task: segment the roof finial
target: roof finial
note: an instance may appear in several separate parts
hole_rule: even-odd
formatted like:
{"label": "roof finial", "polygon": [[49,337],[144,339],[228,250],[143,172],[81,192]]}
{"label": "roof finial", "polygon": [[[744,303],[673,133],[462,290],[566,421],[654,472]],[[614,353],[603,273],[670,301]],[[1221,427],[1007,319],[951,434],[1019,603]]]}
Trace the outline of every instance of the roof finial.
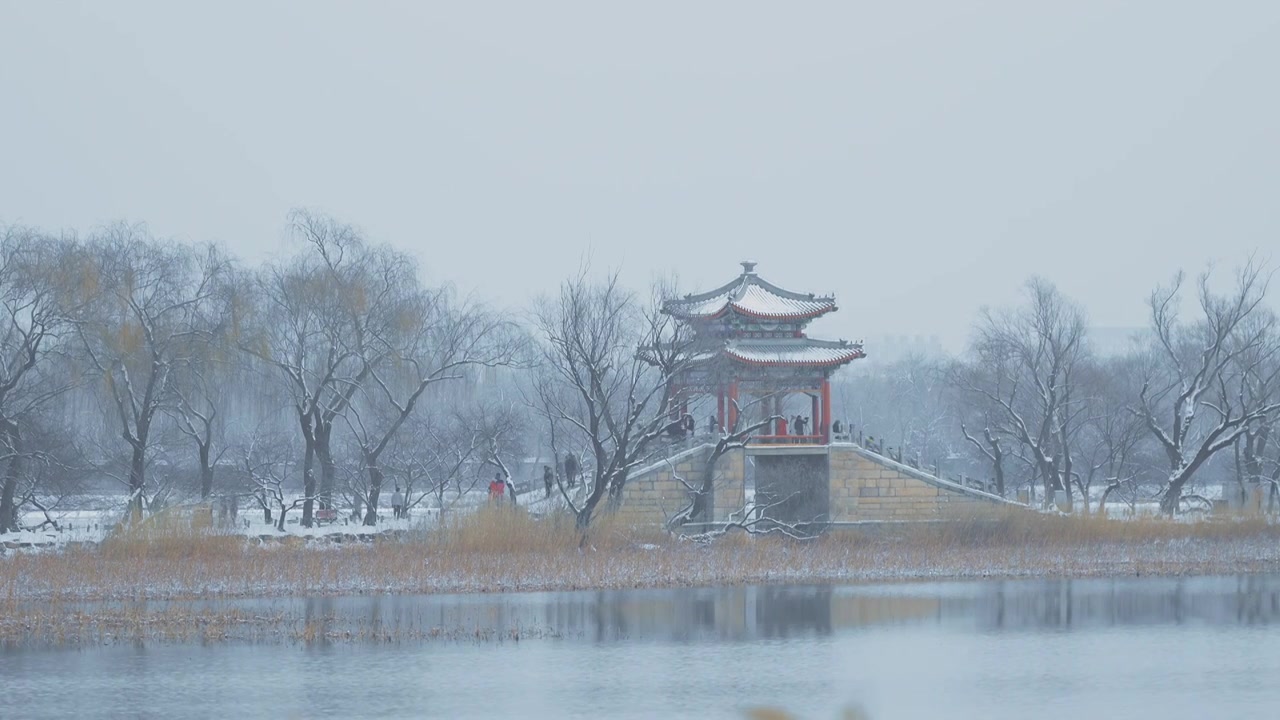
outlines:
{"label": "roof finial", "polygon": [[754,269],[758,263],[748,261],[744,261],[740,263],[744,269],[743,272],[744,275],[749,275],[754,274]]}

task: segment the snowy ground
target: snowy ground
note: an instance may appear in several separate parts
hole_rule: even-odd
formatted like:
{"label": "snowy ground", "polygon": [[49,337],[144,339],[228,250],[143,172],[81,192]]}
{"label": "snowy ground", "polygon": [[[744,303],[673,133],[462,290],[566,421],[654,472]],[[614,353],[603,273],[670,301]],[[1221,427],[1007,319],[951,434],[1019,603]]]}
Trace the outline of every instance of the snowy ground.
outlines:
{"label": "snowy ground", "polygon": [[[301,509],[291,510],[286,516],[286,528],[282,533],[272,524],[266,523],[261,508],[241,502],[235,523],[225,530],[250,537],[275,536],[301,536],[320,537],[334,535],[377,533],[434,527],[439,522],[440,512],[438,507],[413,507],[406,519],[393,519],[390,506],[380,508],[377,526],[369,527],[351,518],[350,509],[340,509],[336,520],[309,528],[301,526]],[[82,509],[50,512],[49,516],[58,523],[58,529],[48,527],[38,530],[0,534],[0,551],[44,548],[64,546],[69,543],[96,543],[102,541],[124,516],[126,499],[123,495],[90,499]],[[471,513],[488,501],[487,492],[474,491],[461,497],[446,498],[448,513]],[[542,494],[530,493],[519,499],[520,505],[534,513],[549,512],[564,506],[563,499],[554,495],[548,499]],[[39,526],[47,518],[40,511],[24,514],[22,521],[26,527]],[[173,511],[183,512],[194,506],[178,506]]]}

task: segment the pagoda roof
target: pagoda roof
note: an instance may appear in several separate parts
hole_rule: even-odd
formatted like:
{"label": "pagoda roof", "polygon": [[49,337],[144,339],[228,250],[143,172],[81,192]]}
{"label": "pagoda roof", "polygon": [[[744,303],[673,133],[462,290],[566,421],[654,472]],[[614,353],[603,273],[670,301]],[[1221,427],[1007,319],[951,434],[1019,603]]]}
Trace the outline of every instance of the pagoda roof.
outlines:
{"label": "pagoda roof", "polygon": [[687,295],[683,297],[666,301],[663,308],[670,315],[685,320],[717,318],[732,310],[750,317],[771,320],[797,320],[814,318],[837,309],[833,297],[824,297],[787,291],[760,278],[754,271],[755,263],[743,262],[744,272],[737,278],[723,286],[704,293]]}
{"label": "pagoda roof", "polygon": [[[866,357],[862,344],[843,341],[828,341],[799,337],[795,338],[751,339],[729,339],[710,347],[704,347],[690,353],[686,359],[691,365],[701,365],[723,359],[754,366],[807,368],[836,367]],[[651,363],[656,363],[655,353],[643,348],[640,352],[642,358]]]}
{"label": "pagoda roof", "polygon": [[866,356],[861,344],[842,341],[827,341],[808,338],[790,339],[766,339],[732,340],[725,345],[723,353],[730,358],[751,365],[821,367],[839,366]]}

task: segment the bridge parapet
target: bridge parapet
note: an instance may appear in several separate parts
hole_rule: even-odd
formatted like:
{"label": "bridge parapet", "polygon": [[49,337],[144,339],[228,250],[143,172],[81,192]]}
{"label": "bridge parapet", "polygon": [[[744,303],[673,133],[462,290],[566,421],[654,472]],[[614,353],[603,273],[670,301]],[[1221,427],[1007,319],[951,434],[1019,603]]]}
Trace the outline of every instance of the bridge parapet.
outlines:
{"label": "bridge parapet", "polygon": [[1026,507],[996,495],[939,478],[853,444],[833,444],[828,454],[832,521],[925,520],[976,514],[1001,506]]}
{"label": "bridge parapet", "polygon": [[[715,464],[710,522],[723,522],[732,514],[740,513],[750,502],[759,505],[777,502],[778,521],[804,523],[905,522],[970,517],[1001,507],[1026,507],[993,494],[946,480],[852,444],[837,443],[829,445],[752,445],[734,450],[718,459]],[[626,484],[618,512],[626,523],[638,526],[660,526],[686,506],[690,498],[689,486],[701,486],[714,445],[710,443],[696,446],[634,471]]]}

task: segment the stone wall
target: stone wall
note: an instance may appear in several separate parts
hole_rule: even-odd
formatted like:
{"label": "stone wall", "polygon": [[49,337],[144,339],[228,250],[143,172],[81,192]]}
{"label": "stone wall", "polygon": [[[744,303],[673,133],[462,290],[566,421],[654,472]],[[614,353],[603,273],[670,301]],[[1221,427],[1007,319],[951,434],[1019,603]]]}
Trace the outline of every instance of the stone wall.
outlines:
{"label": "stone wall", "polygon": [[875,454],[853,445],[831,445],[828,454],[829,463],[831,520],[836,522],[925,520],[971,516],[1010,503],[997,496],[943,480]]}
{"label": "stone wall", "polygon": [[[997,496],[940,479],[853,445],[841,444],[803,450],[789,447],[736,449],[717,460],[712,521],[722,521],[742,509],[745,499],[746,454],[822,456],[829,496],[828,520],[835,523],[931,520],[969,517],[1000,506],[1018,506]],[[702,445],[634,472],[626,484],[618,514],[623,523],[638,526],[659,527],[688,503],[688,492],[675,475],[694,485],[701,483],[712,445]],[[757,464],[757,481],[761,467]]]}
{"label": "stone wall", "polygon": [[[660,526],[689,503],[689,492],[676,476],[696,487],[703,481],[707,460],[713,448],[711,445],[704,445],[634,471],[623,488],[623,499],[617,513],[623,523],[639,526]],[[718,459],[714,470],[716,477],[712,502],[714,519],[722,520],[730,513],[741,509],[744,502],[744,489],[745,457],[742,449],[731,450]]]}
{"label": "stone wall", "polygon": [[713,501],[714,513],[712,520],[719,521],[727,519],[730,514],[741,512],[745,503],[745,451],[740,448],[728,452],[719,458],[716,464]]}

